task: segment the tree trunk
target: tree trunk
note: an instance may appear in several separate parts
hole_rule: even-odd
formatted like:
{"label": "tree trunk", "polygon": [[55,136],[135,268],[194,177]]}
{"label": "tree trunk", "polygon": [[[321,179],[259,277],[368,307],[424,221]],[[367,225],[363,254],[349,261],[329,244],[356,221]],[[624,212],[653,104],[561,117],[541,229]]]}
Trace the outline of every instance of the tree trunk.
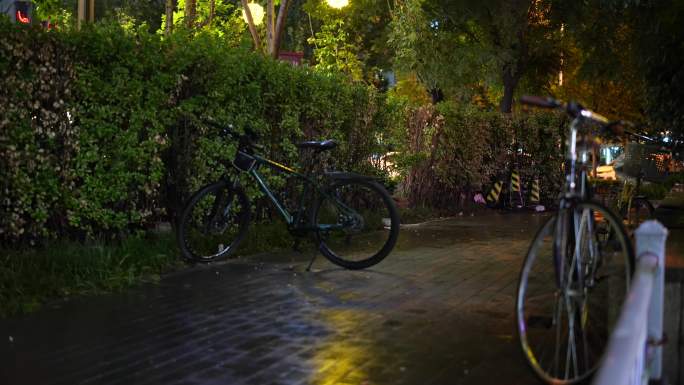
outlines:
{"label": "tree trunk", "polygon": [[266,49],[269,54],[272,54],[273,50],[274,36],[275,32],[274,17],[274,0],[267,0],[266,21],[266,35],[267,45]]}
{"label": "tree trunk", "polygon": [[88,12],[88,20],[92,23],[94,23],[95,19],[95,0],[91,0],[89,1]]}
{"label": "tree trunk", "polygon": [[213,19],[215,15],[215,0],[210,0],[210,12],[208,22],[209,25],[211,25],[213,21]]}
{"label": "tree trunk", "polygon": [[432,104],[436,104],[444,100],[444,96],[443,91],[439,88],[434,88],[428,91],[432,101]]}
{"label": "tree trunk", "polygon": [[515,74],[512,69],[510,64],[506,64],[503,69],[503,73],[504,93],[500,103],[500,111],[504,113],[511,113],[512,111],[513,96],[516,88],[519,81],[520,76],[516,70]]}
{"label": "tree trunk", "polygon": [[271,45],[272,48],[270,53],[274,58],[278,58],[280,47],[282,35],[287,17],[288,10],[291,2],[290,0],[281,0],[276,22],[273,41]]}
{"label": "tree trunk", "polygon": [[255,46],[255,50],[261,50],[261,44],[258,32],[252,18],[251,12],[248,6],[247,0],[240,0],[246,17],[249,30],[252,37]]}
{"label": "tree trunk", "polygon": [[79,29],[84,21],[86,20],[86,0],[78,0],[78,8],[77,25]]}
{"label": "tree trunk", "polygon": [[274,58],[278,57],[282,35],[287,17],[288,10],[291,0],[281,0],[277,16],[275,16],[274,1],[268,0],[266,12],[266,46],[262,47],[256,26],[254,24],[251,13],[247,5],[247,0],[240,0],[246,17],[249,30],[255,46],[255,50],[260,50]]}
{"label": "tree trunk", "polygon": [[195,21],[196,17],[196,11],[197,9],[196,4],[196,0],[186,0],[184,14],[185,12],[185,18],[186,24],[189,29],[193,29]]}
{"label": "tree trunk", "polygon": [[172,33],[173,29],[173,14],[175,6],[174,5],[174,0],[166,0],[165,12],[166,18],[165,32],[165,36],[169,36]]}

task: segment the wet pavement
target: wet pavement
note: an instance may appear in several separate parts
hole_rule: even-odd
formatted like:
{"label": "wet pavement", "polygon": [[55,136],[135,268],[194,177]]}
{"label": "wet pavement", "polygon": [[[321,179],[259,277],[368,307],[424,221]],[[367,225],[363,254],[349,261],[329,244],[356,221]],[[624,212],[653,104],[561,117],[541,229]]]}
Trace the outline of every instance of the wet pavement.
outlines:
{"label": "wet pavement", "polygon": [[454,218],[403,227],[397,249],[378,265],[363,271],[344,271],[318,256],[312,272],[303,271],[311,254],[282,253],[261,255],[218,265],[198,267],[163,279],[160,284],[140,287],[121,294],[80,299],[26,317],[0,321],[0,384],[374,384],[537,384],[524,362],[515,337],[513,307],[518,271],[534,232],[549,215],[489,213],[483,216]]}

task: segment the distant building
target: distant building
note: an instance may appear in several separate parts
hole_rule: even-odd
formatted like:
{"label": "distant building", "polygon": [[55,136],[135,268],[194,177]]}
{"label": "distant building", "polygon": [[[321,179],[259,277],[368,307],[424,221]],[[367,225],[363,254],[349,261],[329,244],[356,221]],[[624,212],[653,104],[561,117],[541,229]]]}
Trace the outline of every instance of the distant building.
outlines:
{"label": "distant building", "polygon": [[28,0],[0,0],[0,13],[6,14],[10,19],[13,23],[31,24],[32,20],[33,6],[32,2]]}
{"label": "distant building", "polygon": [[294,66],[298,66],[302,65],[302,60],[304,55],[303,52],[294,52],[280,51],[278,57],[279,60],[283,61],[288,62]]}

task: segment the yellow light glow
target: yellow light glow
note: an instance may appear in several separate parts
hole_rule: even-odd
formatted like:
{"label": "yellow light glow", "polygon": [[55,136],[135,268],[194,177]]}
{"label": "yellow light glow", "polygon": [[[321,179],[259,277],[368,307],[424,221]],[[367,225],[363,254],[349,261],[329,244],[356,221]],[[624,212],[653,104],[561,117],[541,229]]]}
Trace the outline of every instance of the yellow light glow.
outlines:
{"label": "yellow light glow", "polygon": [[[253,21],[255,25],[259,25],[263,22],[264,16],[264,8],[260,5],[256,3],[248,3],[247,5],[250,11]],[[245,10],[243,8],[242,14],[244,22],[247,22],[247,18]]]}
{"label": "yellow light glow", "polygon": [[331,7],[333,8],[340,9],[348,5],[349,4],[349,0],[326,0],[327,4]]}

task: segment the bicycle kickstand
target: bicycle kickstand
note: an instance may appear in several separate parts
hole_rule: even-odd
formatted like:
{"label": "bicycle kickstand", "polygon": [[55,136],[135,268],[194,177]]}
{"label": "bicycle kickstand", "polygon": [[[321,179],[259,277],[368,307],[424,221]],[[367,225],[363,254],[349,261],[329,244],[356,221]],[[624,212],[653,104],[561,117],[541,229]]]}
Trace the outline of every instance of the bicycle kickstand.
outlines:
{"label": "bicycle kickstand", "polygon": [[309,272],[311,271],[311,267],[313,264],[315,260],[318,255],[318,250],[314,249],[314,251],[311,259],[306,269],[307,272]]}

